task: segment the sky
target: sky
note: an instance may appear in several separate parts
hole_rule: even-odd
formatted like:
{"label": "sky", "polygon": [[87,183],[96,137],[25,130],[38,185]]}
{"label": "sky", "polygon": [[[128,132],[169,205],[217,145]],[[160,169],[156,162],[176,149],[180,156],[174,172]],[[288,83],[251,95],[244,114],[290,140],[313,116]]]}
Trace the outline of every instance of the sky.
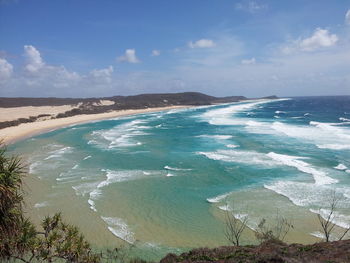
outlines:
{"label": "sky", "polygon": [[258,97],[272,95],[285,96],[336,95],[350,95],[350,0],[153,0],[0,0],[0,96],[17,97],[102,97],[106,96],[195,91],[217,96],[243,95],[249,97]]}

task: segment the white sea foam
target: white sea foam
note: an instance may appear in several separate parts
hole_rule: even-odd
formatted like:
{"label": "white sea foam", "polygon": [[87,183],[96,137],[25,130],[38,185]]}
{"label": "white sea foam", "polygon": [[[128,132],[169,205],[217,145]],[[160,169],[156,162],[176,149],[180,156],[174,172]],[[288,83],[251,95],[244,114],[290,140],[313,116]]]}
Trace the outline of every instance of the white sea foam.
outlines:
{"label": "white sea foam", "polygon": [[319,205],[321,201],[326,201],[322,198],[322,194],[327,193],[327,189],[322,188],[313,184],[300,182],[288,181],[278,181],[273,183],[264,185],[265,188],[287,197],[293,203],[298,206],[302,206]]}
{"label": "white sea foam", "polygon": [[334,167],[335,169],[342,170],[346,170],[347,168],[347,166],[343,165],[345,164],[339,163],[338,165]]}
{"label": "white sea foam", "polygon": [[98,188],[95,188],[94,190],[89,193],[89,195],[88,204],[90,205],[90,209],[96,212],[97,212],[96,205],[95,206],[95,201],[102,195],[102,191]]}
{"label": "white sea foam", "polygon": [[[247,227],[254,231],[256,231],[256,230],[258,226],[258,222],[253,221],[250,217],[249,219],[249,215],[245,213],[232,213],[232,214],[234,217],[242,222],[244,221],[242,220],[250,219],[246,222]],[[219,206],[218,205],[218,209],[219,209],[226,212],[229,211],[233,211],[232,207],[230,205],[226,204],[225,205]]]}
{"label": "white sea foam", "polygon": [[143,171],[139,170],[121,170],[117,171],[113,170],[104,170],[103,168],[102,172],[103,170],[106,174],[107,179],[99,183],[100,184],[96,187],[99,188],[101,188],[113,183],[127,181],[136,179],[144,176],[144,175]]}
{"label": "white sea foam", "polygon": [[[147,121],[145,120],[134,120],[132,121],[118,125],[108,130],[95,131],[90,135],[94,138],[87,143],[91,144],[95,144],[105,149],[109,149],[122,147],[126,147],[137,146],[143,144],[140,142],[135,140],[135,136],[142,136],[150,134],[143,131],[152,127],[141,125]],[[106,146],[106,141],[108,143]]]}
{"label": "white sea foam", "polygon": [[230,193],[224,193],[226,194],[222,194],[215,197],[205,199],[210,203],[218,203],[225,199],[226,197],[230,195]]}
{"label": "white sea foam", "polygon": [[218,207],[220,210],[225,211],[231,211],[231,209],[229,205],[225,204],[226,205],[218,206]]}
{"label": "white sea foam", "polygon": [[167,176],[168,177],[172,177],[176,175],[172,173],[167,173],[166,177]]}
{"label": "white sea foam", "polygon": [[[299,182],[291,181],[278,181],[273,183],[264,185],[265,188],[273,191],[288,198],[291,202],[298,206],[307,207],[318,207],[320,210],[313,208],[309,210],[315,213],[320,213],[323,218],[329,211],[329,210],[323,208],[329,204],[334,188],[327,185],[318,185],[310,183]],[[337,194],[340,198],[341,202],[338,203],[339,209],[348,210],[350,207],[349,205],[350,201],[349,189],[339,187],[335,189]],[[336,212],[332,222],[339,226],[344,227],[348,226],[350,222],[350,215],[346,215]]]}
{"label": "white sea foam", "polygon": [[147,242],[143,244],[144,247],[158,250],[161,249],[161,245],[157,243],[151,242]]}
{"label": "white sea foam", "polygon": [[271,152],[266,155],[268,156],[274,160],[280,162],[285,165],[292,167],[293,167],[304,173],[311,174],[313,177],[317,185],[330,184],[336,183],[339,181],[328,176],[326,172],[313,168],[311,165],[305,162],[300,160],[301,159],[305,159],[304,157],[292,156],[274,153],[275,152]]}
{"label": "white sea foam", "polygon": [[340,117],[339,120],[345,122],[350,122],[350,119],[342,117]]}
{"label": "white sea foam", "polygon": [[316,232],[311,232],[310,235],[314,236],[321,239],[325,239],[325,237],[324,233],[322,233],[319,231],[314,231]]}
{"label": "white sea foam", "polygon": [[286,99],[282,99],[278,100],[260,100],[252,102],[236,104],[234,104],[230,106],[217,109],[212,109],[203,113],[201,117],[208,122],[213,125],[245,125],[247,120],[243,118],[233,118],[232,116],[237,113],[248,110],[250,110],[259,106],[259,105],[269,103],[277,101],[285,100]]}
{"label": "white sea foam", "polygon": [[105,173],[106,179],[100,182],[88,183],[82,184],[78,186],[74,186],[73,188],[76,192],[77,195],[84,195],[89,192],[89,198],[88,202],[91,209],[95,211],[96,209],[94,200],[95,202],[102,194],[102,188],[114,183],[132,180],[144,177],[147,175],[151,174],[151,173],[139,170],[120,170],[118,171],[101,169]]}
{"label": "white sea foam", "polygon": [[[237,219],[241,221],[242,221],[249,216],[247,215],[249,214],[243,213],[245,214],[237,213],[233,213],[233,216]],[[219,206],[218,207],[219,209],[223,211],[233,211],[232,207],[230,205],[226,204],[227,205]],[[248,227],[254,230],[255,229],[249,226]]]}
{"label": "white sea foam", "polygon": [[237,163],[252,164],[257,165],[268,166],[268,167],[280,165],[280,162],[273,160],[267,156],[265,154],[253,151],[249,151],[229,150],[218,150],[214,152],[197,152],[197,154],[203,155],[210,159],[228,162]]}
{"label": "white sea foam", "polygon": [[338,150],[346,150],[350,149],[350,144],[346,145],[348,144],[317,144],[316,146],[321,149],[325,149]]}
{"label": "white sea foam", "polygon": [[65,153],[69,153],[72,152],[72,147],[68,147],[70,146],[66,147],[50,152],[50,155],[43,160],[48,160],[54,158],[58,158],[62,157]]}
{"label": "white sea foam", "polygon": [[65,181],[71,181],[71,179],[79,179],[75,176],[61,176],[57,178],[56,177],[56,181],[60,181],[58,182]]}
{"label": "white sea foam", "polygon": [[70,183],[75,182],[80,183],[82,179],[93,180],[99,178],[99,174],[95,172],[93,174],[92,172],[85,169],[80,168],[79,164],[75,165],[72,168],[60,173],[56,180],[57,181],[61,183]]}
{"label": "white sea foam", "polygon": [[334,127],[332,123],[323,123],[312,121],[309,124],[315,126],[320,129],[326,132],[332,133],[336,136],[343,139],[350,140],[350,134],[348,129],[346,129],[339,127]]}
{"label": "white sea foam", "polygon": [[269,122],[265,122],[251,121],[251,120],[245,122],[245,130],[250,133],[261,134],[270,134],[274,135],[277,133],[272,129],[271,128],[271,123]]}
{"label": "white sea foam", "polygon": [[[337,225],[343,228],[350,228],[350,216],[344,215],[336,211],[332,211],[328,209],[322,208],[318,210],[312,209],[309,210],[312,212],[318,214],[324,219],[327,220],[328,217],[332,223]],[[331,215],[330,217],[328,216]]]}
{"label": "white sea foam", "polygon": [[97,210],[95,206],[95,202],[91,199],[88,199],[88,204],[90,205],[90,209],[91,209],[95,212],[97,212]]}
{"label": "white sea foam", "polygon": [[248,126],[255,127],[260,127],[264,125],[264,123],[256,121],[250,120],[248,121],[247,121],[244,123]]}
{"label": "white sea foam", "polygon": [[179,171],[190,171],[193,169],[185,168],[178,168],[176,167],[164,166],[164,169],[168,170]]}
{"label": "white sea foam", "polygon": [[37,203],[36,204],[35,203],[34,208],[40,208],[49,206],[49,202],[47,201],[43,201],[45,202]]}
{"label": "white sea foam", "polygon": [[215,139],[224,140],[230,139],[234,136],[230,135],[211,135],[203,134],[205,135],[200,135],[196,137],[203,138],[211,138]]}
{"label": "white sea foam", "polygon": [[77,195],[86,196],[84,195],[89,194],[96,188],[99,183],[100,182],[91,182],[87,183],[83,183],[78,185],[72,186],[76,194]]}
{"label": "white sea foam", "polygon": [[42,163],[41,161],[37,161],[35,162],[31,164],[30,163],[29,169],[29,173],[31,174],[35,174],[37,171],[37,167],[39,167]]}
{"label": "white sea foam", "polygon": [[239,146],[240,145],[232,144],[227,144],[226,147],[229,148],[238,148]]}
{"label": "white sea foam", "polygon": [[311,127],[303,126],[291,125],[280,122],[274,122],[271,126],[271,128],[278,132],[291,137],[302,138],[314,138],[313,136],[318,134],[320,132],[316,130],[318,129],[312,129]]}
{"label": "white sea foam", "polygon": [[310,126],[300,125],[293,125],[280,122],[274,122],[271,127],[278,134],[286,135],[293,138],[300,139],[307,142],[315,144],[318,148],[327,149],[337,150],[350,149],[350,130],[346,128],[335,126],[330,123],[323,123],[311,121]]}
{"label": "white sea foam", "polygon": [[89,193],[89,196],[91,200],[96,200],[102,195],[102,191],[98,188],[95,189]]}
{"label": "white sea foam", "polygon": [[283,111],[280,111],[278,110],[274,112],[277,114],[283,114],[287,112]]}
{"label": "white sea foam", "polygon": [[[313,231],[315,232],[311,232],[310,235],[313,236],[318,237],[316,238],[324,239],[326,238],[324,234],[325,233],[323,233],[319,231]],[[338,240],[338,237],[332,234],[329,235],[329,239],[330,241],[334,241]]]}
{"label": "white sea foam", "polygon": [[133,244],[135,241],[134,234],[129,228],[127,224],[123,219],[114,217],[105,217],[101,216],[102,219],[106,222],[108,226],[108,230],[112,232],[115,236],[131,244]]}
{"label": "white sea foam", "polygon": [[90,154],[88,157],[87,155],[84,159],[83,157],[83,160],[86,160],[92,157]]}

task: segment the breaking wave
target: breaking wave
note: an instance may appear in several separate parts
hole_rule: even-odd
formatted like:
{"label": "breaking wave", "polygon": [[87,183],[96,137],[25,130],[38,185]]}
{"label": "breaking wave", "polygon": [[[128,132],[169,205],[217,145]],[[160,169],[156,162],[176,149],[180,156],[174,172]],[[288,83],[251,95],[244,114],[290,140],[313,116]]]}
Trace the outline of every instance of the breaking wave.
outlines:
{"label": "breaking wave", "polygon": [[118,125],[113,128],[108,130],[94,131],[91,135],[92,139],[87,144],[94,144],[99,146],[104,149],[110,149],[124,147],[129,147],[142,145],[142,142],[136,140],[136,136],[144,136],[150,134],[144,131],[152,128],[148,126],[140,125],[147,122],[144,120],[134,120],[132,121]]}
{"label": "breaking wave", "polygon": [[226,198],[231,194],[229,193],[224,193],[226,194],[222,194],[215,197],[205,199],[208,201],[206,202],[213,203],[218,203],[220,202]]}
{"label": "breaking wave", "polygon": [[305,159],[304,157],[292,156],[280,154],[277,154],[273,152],[271,152],[266,155],[268,156],[274,160],[275,160],[283,164],[288,166],[293,167],[304,173],[310,174],[313,176],[316,185],[331,184],[336,183],[339,181],[328,176],[326,172],[316,169],[307,163],[301,160],[301,159]]}
{"label": "breaking wave", "polygon": [[163,168],[167,170],[180,171],[190,171],[193,169],[185,168],[180,168],[174,167],[166,166]]}
{"label": "breaking wave", "polygon": [[114,234],[117,237],[131,244],[133,244],[135,241],[134,233],[131,231],[127,224],[123,219],[115,217],[105,217],[101,216],[101,218],[108,226],[108,230]]}
{"label": "breaking wave", "polygon": [[251,164],[264,166],[271,167],[280,165],[280,162],[274,160],[265,155],[266,154],[253,151],[223,150],[218,150],[214,152],[197,152],[197,154],[202,155],[210,159],[215,160],[227,162],[238,163]]}

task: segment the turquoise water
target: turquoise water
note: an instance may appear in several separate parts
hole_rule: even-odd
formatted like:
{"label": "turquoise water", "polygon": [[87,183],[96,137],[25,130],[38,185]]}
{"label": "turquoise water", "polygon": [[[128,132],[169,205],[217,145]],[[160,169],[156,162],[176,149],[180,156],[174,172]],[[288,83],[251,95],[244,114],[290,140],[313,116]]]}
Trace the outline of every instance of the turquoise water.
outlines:
{"label": "turquoise water", "polygon": [[39,181],[40,189],[33,195],[31,214],[38,219],[59,209],[73,222],[80,226],[90,240],[104,246],[120,244],[121,240],[134,245],[144,253],[158,257],[169,251],[179,251],[198,246],[213,246],[226,244],[223,219],[225,211],[234,208],[236,216],[249,215],[249,227],[255,228],[262,217],[271,218],[278,212],[293,219],[296,227],[291,234],[291,241],[311,242],[321,235],[315,223],[316,213],[326,214],[330,195],[334,190],[341,199],[334,223],[344,227],[350,225],[350,97],[312,97],[275,100],[265,100],[152,113],[74,126],[47,133],[15,144],[10,148],[17,153],[24,155],[28,163],[30,174]]}

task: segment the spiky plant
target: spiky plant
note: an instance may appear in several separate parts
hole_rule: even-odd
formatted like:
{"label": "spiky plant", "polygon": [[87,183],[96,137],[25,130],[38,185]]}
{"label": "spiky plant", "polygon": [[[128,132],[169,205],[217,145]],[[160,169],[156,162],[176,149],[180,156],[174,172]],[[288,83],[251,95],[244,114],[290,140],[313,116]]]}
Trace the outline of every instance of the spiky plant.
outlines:
{"label": "spiky plant", "polygon": [[[32,232],[29,221],[25,220],[23,216],[22,206],[23,202],[22,179],[25,174],[24,172],[24,168],[19,157],[13,156],[8,157],[6,154],[7,149],[0,141],[0,237],[1,235],[0,244],[0,257],[8,257],[14,249],[22,250],[24,246],[23,242],[28,236],[29,232]],[[23,228],[25,231],[25,236],[23,236]]]}
{"label": "spiky plant", "polygon": [[100,255],[92,252],[90,245],[79,231],[77,227],[64,223],[60,212],[51,217],[46,217],[42,223],[43,232],[38,232],[32,223],[24,216],[23,209],[23,179],[26,174],[20,158],[13,156],[8,157],[6,154],[7,149],[0,140],[0,261],[9,260],[17,260],[28,263],[34,260],[41,262],[53,262],[58,260],[60,262],[77,262],[95,263],[100,262]]}

